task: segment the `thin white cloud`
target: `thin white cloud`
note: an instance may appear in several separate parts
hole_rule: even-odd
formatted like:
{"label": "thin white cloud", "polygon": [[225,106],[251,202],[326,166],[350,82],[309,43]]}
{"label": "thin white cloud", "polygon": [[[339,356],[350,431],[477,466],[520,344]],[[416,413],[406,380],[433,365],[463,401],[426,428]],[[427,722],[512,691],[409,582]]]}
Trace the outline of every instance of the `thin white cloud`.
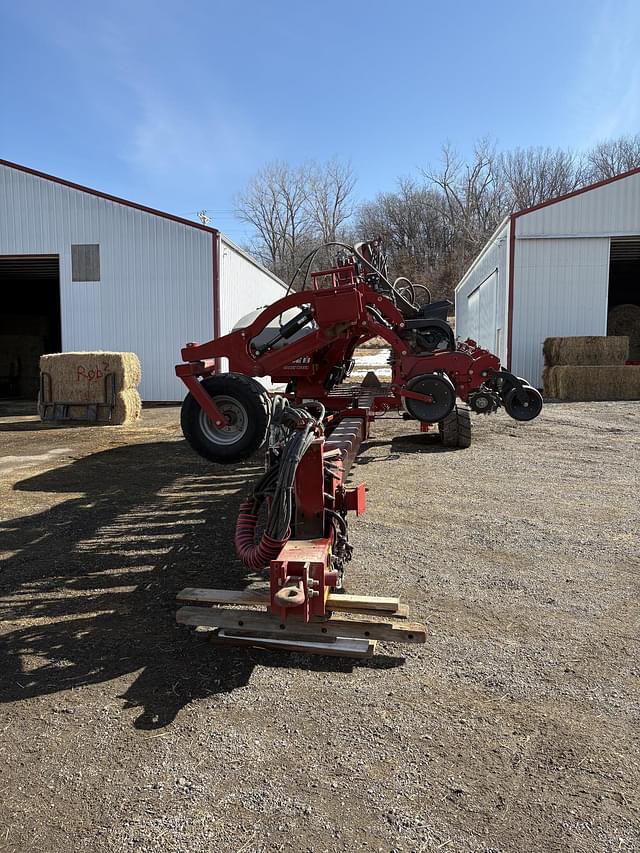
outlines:
{"label": "thin white cloud", "polygon": [[592,24],[581,61],[578,65],[578,78],[571,96],[575,103],[585,135],[584,144],[589,145],[605,139],[628,133],[638,133],[640,128],[640,5],[636,0],[610,0],[600,5]]}
{"label": "thin white cloud", "polygon": [[[118,140],[116,154],[140,174],[146,174],[154,183],[160,180],[168,184],[213,178],[242,168],[246,162],[255,159],[260,136],[251,119],[237,106],[226,103],[220,95],[212,95],[213,88],[195,60],[192,75],[182,66],[180,76],[174,75],[170,89],[153,61],[145,62],[135,28],[125,28],[117,15],[97,9],[75,20],[68,16],[59,19],[52,15],[30,24],[64,56],[64,60],[76,68],[78,85],[86,87],[86,102]],[[151,49],[147,54],[159,59]]]}
{"label": "thin white cloud", "polygon": [[151,173],[154,177],[191,174],[207,179],[241,166],[251,154],[257,133],[252,132],[251,124],[238,110],[211,94],[213,88],[194,62],[193,75],[184,75],[179,83],[185,93],[180,103],[175,93],[164,89],[150,68],[141,63],[135,44],[127,43],[119,28],[107,27],[101,31],[100,43],[108,63],[121,86],[128,89],[136,109],[136,118],[128,130],[128,145],[123,150],[123,158],[138,169]]}
{"label": "thin white cloud", "polygon": [[141,108],[140,117],[131,133],[131,150],[125,157],[140,168],[159,175],[181,172],[192,172],[204,177],[211,177],[241,165],[248,154],[252,136],[238,119],[229,121],[227,109],[212,105],[205,113],[197,109],[185,109],[171,102],[165,97],[151,90],[138,94]]}

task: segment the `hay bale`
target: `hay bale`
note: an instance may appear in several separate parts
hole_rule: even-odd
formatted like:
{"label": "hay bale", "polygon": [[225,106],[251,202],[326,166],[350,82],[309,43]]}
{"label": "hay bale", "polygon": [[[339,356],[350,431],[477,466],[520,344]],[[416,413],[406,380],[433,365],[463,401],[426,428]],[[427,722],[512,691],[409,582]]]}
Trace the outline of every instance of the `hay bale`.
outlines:
{"label": "hay bale", "polygon": [[8,361],[13,365],[12,369],[16,376],[14,393],[17,393],[20,397],[34,399],[37,394],[39,378],[38,369],[38,360],[45,346],[44,338],[38,335],[0,334],[0,350],[3,354],[4,370]]}
{"label": "hay bale", "polygon": [[543,346],[544,360],[545,366],[549,367],[561,365],[622,365],[629,357],[629,341],[627,337],[599,336],[573,336],[571,337],[554,337],[545,339]]}
{"label": "hay bale", "polygon": [[635,361],[640,359],[640,305],[632,304],[623,304],[615,307],[610,310],[608,316],[608,323],[607,330],[609,335],[620,335],[629,337],[629,354],[628,358]]}
{"label": "hay bale", "polygon": [[544,367],[542,375],[543,381],[543,391],[545,397],[553,398],[557,398],[557,389],[555,379],[555,367]]}
{"label": "hay bale", "polygon": [[[116,392],[135,389],[141,378],[141,367],[137,354],[128,352],[70,352],[42,355],[40,359],[40,371],[51,376],[51,400],[62,402],[82,402],[99,403],[106,402],[105,391],[105,378],[109,374],[115,374]],[[107,390],[110,391],[110,383],[107,381]]]}
{"label": "hay bale", "polygon": [[[141,418],[142,410],[142,401],[137,389],[127,389],[116,394],[115,405],[111,418],[109,420],[110,406],[105,404],[98,404],[97,423],[103,424],[107,423],[116,425],[133,424]],[[87,411],[86,406],[69,406],[68,415],[70,419],[86,420]]]}
{"label": "hay bale", "polygon": [[622,365],[562,365],[548,368],[547,383],[550,389],[550,396],[569,401],[640,400],[640,366]]}
{"label": "hay bale", "polygon": [[137,421],[141,418],[142,410],[142,401],[139,392],[134,389],[127,389],[117,394],[116,403],[112,418],[110,423],[117,424],[127,424]]}
{"label": "hay bale", "polygon": [[[47,378],[43,382],[46,402],[77,404],[68,408],[68,418],[85,421],[87,414],[86,404],[97,404],[97,422],[115,424],[133,423],[141,417],[142,403],[136,387],[141,378],[141,369],[138,357],[135,353],[121,352],[96,352],[49,353],[40,357],[40,370],[51,377],[50,388]],[[115,404],[113,415],[109,418],[112,395],[112,374],[115,378]]]}

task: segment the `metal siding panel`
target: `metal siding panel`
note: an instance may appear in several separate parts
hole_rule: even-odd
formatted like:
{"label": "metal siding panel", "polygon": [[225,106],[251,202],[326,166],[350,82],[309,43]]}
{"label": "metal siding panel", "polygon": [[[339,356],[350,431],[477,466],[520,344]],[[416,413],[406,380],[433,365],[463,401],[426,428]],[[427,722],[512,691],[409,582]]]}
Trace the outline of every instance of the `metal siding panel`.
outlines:
{"label": "metal siding panel", "polygon": [[[220,267],[220,335],[227,334],[242,317],[260,308],[268,306],[285,295],[286,289],[283,283],[258,265],[250,260],[236,247],[221,234],[219,247]],[[228,369],[228,359],[221,359],[221,370]]]}
{"label": "metal siding panel", "polygon": [[[455,300],[456,336],[462,339],[473,338],[499,356],[502,363],[506,363],[506,345],[508,277],[508,242],[510,225],[508,220],[494,235],[488,246],[467,272],[456,289]],[[479,314],[477,322],[468,308],[468,297],[478,288],[489,282],[491,277],[495,283],[489,285],[494,294],[493,299],[494,309],[490,308],[491,298],[489,290],[484,301],[481,320]]]}
{"label": "metal siding panel", "polygon": [[495,352],[497,323],[496,322],[496,292],[498,275],[497,270],[484,281],[478,289],[479,299],[479,321],[478,336],[476,340],[481,346]]}
{"label": "metal siding panel", "polygon": [[616,234],[635,236],[640,234],[640,174],[635,174],[570,198],[522,215],[517,220],[517,236],[608,236]]}
{"label": "metal siding panel", "polygon": [[466,304],[465,313],[468,331],[468,337],[478,341],[480,326],[480,288],[476,288],[473,292],[468,295]]}
{"label": "metal siding panel", "polygon": [[606,313],[609,264],[609,240],[605,238],[577,238],[573,239],[516,240],[512,364],[513,371],[538,387],[542,385],[543,352],[542,345],[545,338],[551,336],[606,335]]}
{"label": "metal siding panel", "polygon": [[[33,176],[5,166],[0,166],[0,254],[59,254],[63,349],[105,349],[137,351],[144,369],[140,392],[146,400],[180,400],[184,395],[184,387],[174,374],[174,364],[179,361],[180,349],[188,340],[207,340],[213,337],[212,260],[211,246],[212,234]],[[101,243],[101,282],[94,284],[71,282],[71,243]]]}
{"label": "metal siding panel", "polygon": [[249,260],[221,235],[220,250],[221,291],[220,296],[221,322],[221,334],[226,334],[245,315],[259,308],[265,307],[283,297],[286,291],[283,283],[276,279]]}

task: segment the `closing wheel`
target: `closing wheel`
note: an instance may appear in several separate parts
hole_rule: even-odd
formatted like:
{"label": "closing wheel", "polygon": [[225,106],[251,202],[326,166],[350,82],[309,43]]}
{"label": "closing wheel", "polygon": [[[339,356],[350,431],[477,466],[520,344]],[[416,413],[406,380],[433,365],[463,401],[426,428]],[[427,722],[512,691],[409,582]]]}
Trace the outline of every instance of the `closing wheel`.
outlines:
{"label": "closing wheel", "polygon": [[203,380],[201,386],[209,394],[224,417],[225,424],[218,428],[200,406],[196,399],[189,393],[183,403],[181,413],[181,426],[185,438],[194,450],[210,461],[226,464],[238,462],[250,456],[264,443],[268,431],[270,416],[270,403],[265,389],[254,379],[237,374],[230,373],[213,376]]}
{"label": "closing wheel", "polygon": [[455,405],[453,410],[441,421],[438,424],[438,429],[443,446],[452,447],[468,448],[471,444],[471,423],[470,412],[466,409]]}
{"label": "closing wheel", "polygon": [[543,399],[541,394],[534,388],[528,385],[524,385],[523,389],[526,395],[527,399],[524,403],[520,402],[517,397],[517,391],[514,387],[508,392],[504,400],[504,406],[507,414],[514,419],[520,421],[530,421],[537,417],[541,412],[543,405]]}
{"label": "closing wheel", "polygon": [[407,390],[430,397],[431,401],[425,401],[405,398],[405,406],[408,411],[415,419],[429,423],[438,423],[454,410],[456,396],[454,386],[447,374],[431,373],[417,376],[411,379],[407,384]]}

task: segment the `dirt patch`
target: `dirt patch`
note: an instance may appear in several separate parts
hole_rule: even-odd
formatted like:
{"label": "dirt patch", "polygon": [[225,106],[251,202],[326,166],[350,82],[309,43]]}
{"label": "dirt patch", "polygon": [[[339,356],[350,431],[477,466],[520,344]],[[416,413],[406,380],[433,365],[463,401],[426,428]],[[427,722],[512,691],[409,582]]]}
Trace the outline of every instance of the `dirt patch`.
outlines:
{"label": "dirt patch", "polygon": [[2,797],[0,801],[0,850],[7,851],[382,851],[634,851],[640,848],[640,758],[638,485],[640,408],[634,403],[549,405],[538,421],[520,426],[503,415],[476,419],[472,448],[450,452],[395,417],[378,421],[353,473],[369,484],[367,513],[351,525],[355,556],[348,578],[350,591],[401,595],[430,629],[427,646],[383,647],[381,655],[365,663],[214,648],[174,621],[174,594],[185,585],[243,587],[256,580],[239,566],[231,545],[237,507],[262,460],[226,469],[198,460],[180,438],[177,408],[147,410],[139,427],[43,427],[28,413],[0,417],[0,594],[4,618],[0,629]]}

